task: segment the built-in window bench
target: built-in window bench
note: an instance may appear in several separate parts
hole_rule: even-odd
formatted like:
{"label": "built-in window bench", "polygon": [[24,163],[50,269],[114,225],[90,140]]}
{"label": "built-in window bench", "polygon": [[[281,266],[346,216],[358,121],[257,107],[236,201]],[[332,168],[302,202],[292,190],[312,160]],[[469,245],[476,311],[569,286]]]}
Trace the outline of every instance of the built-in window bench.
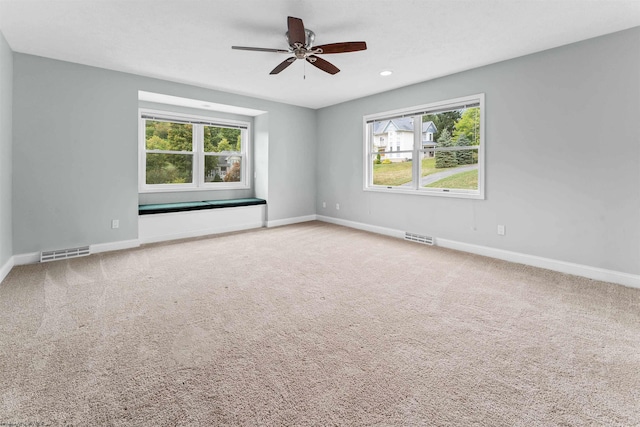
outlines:
{"label": "built-in window bench", "polygon": [[215,200],[207,201],[139,205],[139,239],[141,243],[148,243],[220,233],[261,227],[265,225],[266,209],[266,200],[256,198],[245,198],[243,199]]}

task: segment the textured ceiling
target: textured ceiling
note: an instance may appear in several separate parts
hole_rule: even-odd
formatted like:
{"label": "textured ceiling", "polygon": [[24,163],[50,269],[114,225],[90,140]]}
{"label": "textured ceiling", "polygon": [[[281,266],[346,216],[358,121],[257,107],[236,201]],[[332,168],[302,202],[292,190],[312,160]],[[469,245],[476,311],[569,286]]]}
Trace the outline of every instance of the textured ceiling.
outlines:
{"label": "textured ceiling", "polygon": [[[0,0],[0,29],[14,51],[148,76],[303,106],[317,108],[559,46],[640,25],[640,0],[442,0],[438,1],[420,0],[168,0]],[[282,54],[231,50],[232,45],[285,48],[286,16],[302,17],[306,27],[316,32],[316,45],[335,42],[366,40],[368,51],[323,56],[342,70],[332,77],[302,61],[297,61],[279,75],[272,76],[268,73],[286,57]],[[394,71],[390,77],[380,77],[379,72],[388,69]]]}

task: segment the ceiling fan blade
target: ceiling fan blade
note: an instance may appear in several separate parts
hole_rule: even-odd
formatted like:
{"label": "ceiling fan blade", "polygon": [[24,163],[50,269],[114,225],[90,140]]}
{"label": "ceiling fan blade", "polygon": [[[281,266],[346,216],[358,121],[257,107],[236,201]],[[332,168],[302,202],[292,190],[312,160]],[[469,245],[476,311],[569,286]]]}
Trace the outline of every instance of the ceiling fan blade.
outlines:
{"label": "ceiling fan blade", "polygon": [[367,48],[366,42],[362,41],[356,42],[350,42],[334,43],[317,46],[313,47],[314,51],[318,49],[323,50],[320,52],[315,52],[321,54],[327,54],[342,53],[359,51],[368,49]]}
{"label": "ceiling fan blade", "polygon": [[296,57],[292,57],[283,61],[270,72],[271,75],[278,74],[290,65],[296,60]]}
{"label": "ceiling fan blade", "polygon": [[241,50],[255,51],[266,52],[287,53],[290,51],[281,49],[264,48],[254,47],[236,46],[232,46],[232,49]]}
{"label": "ceiling fan blade", "polygon": [[288,16],[288,37],[289,45],[292,46],[299,44],[300,46],[304,46],[306,41],[305,28],[302,19]]}
{"label": "ceiling fan blade", "polygon": [[329,62],[321,58],[314,55],[310,55],[305,59],[310,63],[320,69],[328,73],[333,75],[339,72],[339,69]]}

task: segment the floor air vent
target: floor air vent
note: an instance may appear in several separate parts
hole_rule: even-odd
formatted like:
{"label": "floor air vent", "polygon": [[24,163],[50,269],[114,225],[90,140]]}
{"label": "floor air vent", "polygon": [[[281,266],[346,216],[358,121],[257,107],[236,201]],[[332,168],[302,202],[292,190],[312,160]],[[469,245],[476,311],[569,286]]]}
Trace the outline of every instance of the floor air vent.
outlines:
{"label": "floor air vent", "polygon": [[90,254],[89,246],[85,246],[83,247],[50,251],[45,251],[41,252],[40,262],[44,262],[85,256]]}
{"label": "floor air vent", "polygon": [[405,240],[413,241],[419,243],[429,245],[434,245],[434,238],[430,236],[426,236],[407,232],[405,234]]}

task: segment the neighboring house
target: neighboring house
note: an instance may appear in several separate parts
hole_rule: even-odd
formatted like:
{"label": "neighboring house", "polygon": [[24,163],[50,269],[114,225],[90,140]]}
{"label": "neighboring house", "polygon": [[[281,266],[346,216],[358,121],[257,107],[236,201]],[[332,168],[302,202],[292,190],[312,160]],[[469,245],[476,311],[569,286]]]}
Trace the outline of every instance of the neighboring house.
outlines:
{"label": "neighboring house", "polygon": [[[381,159],[388,159],[394,162],[408,161],[412,158],[413,142],[413,118],[409,117],[379,121],[374,123],[373,134],[374,142],[374,149],[380,152]],[[422,123],[422,148],[434,148],[436,144],[433,142],[435,133],[437,129],[433,122],[431,121]],[[433,152],[429,152],[425,156],[433,157]]]}
{"label": "neighboring house", "polygon": [[241,157],[236,155],[232,155],[227,157],[219,156],[217,165],[206,173],[205,182],[214,182],[220,180],[224,180],[227,174],[228,170],[232,167],[234,163],[241,162]]}
{"label": "neighboring house", "polygon": [[421,140],[423,149],[430,149],[432,150],[426,153],[425,157],[434,157],[435,153],[433,150],[436,146],[436,142],[434,140],[434,136],[437,131],[437,127],[435,125],[432,121],[422,122],[422,136]]}

